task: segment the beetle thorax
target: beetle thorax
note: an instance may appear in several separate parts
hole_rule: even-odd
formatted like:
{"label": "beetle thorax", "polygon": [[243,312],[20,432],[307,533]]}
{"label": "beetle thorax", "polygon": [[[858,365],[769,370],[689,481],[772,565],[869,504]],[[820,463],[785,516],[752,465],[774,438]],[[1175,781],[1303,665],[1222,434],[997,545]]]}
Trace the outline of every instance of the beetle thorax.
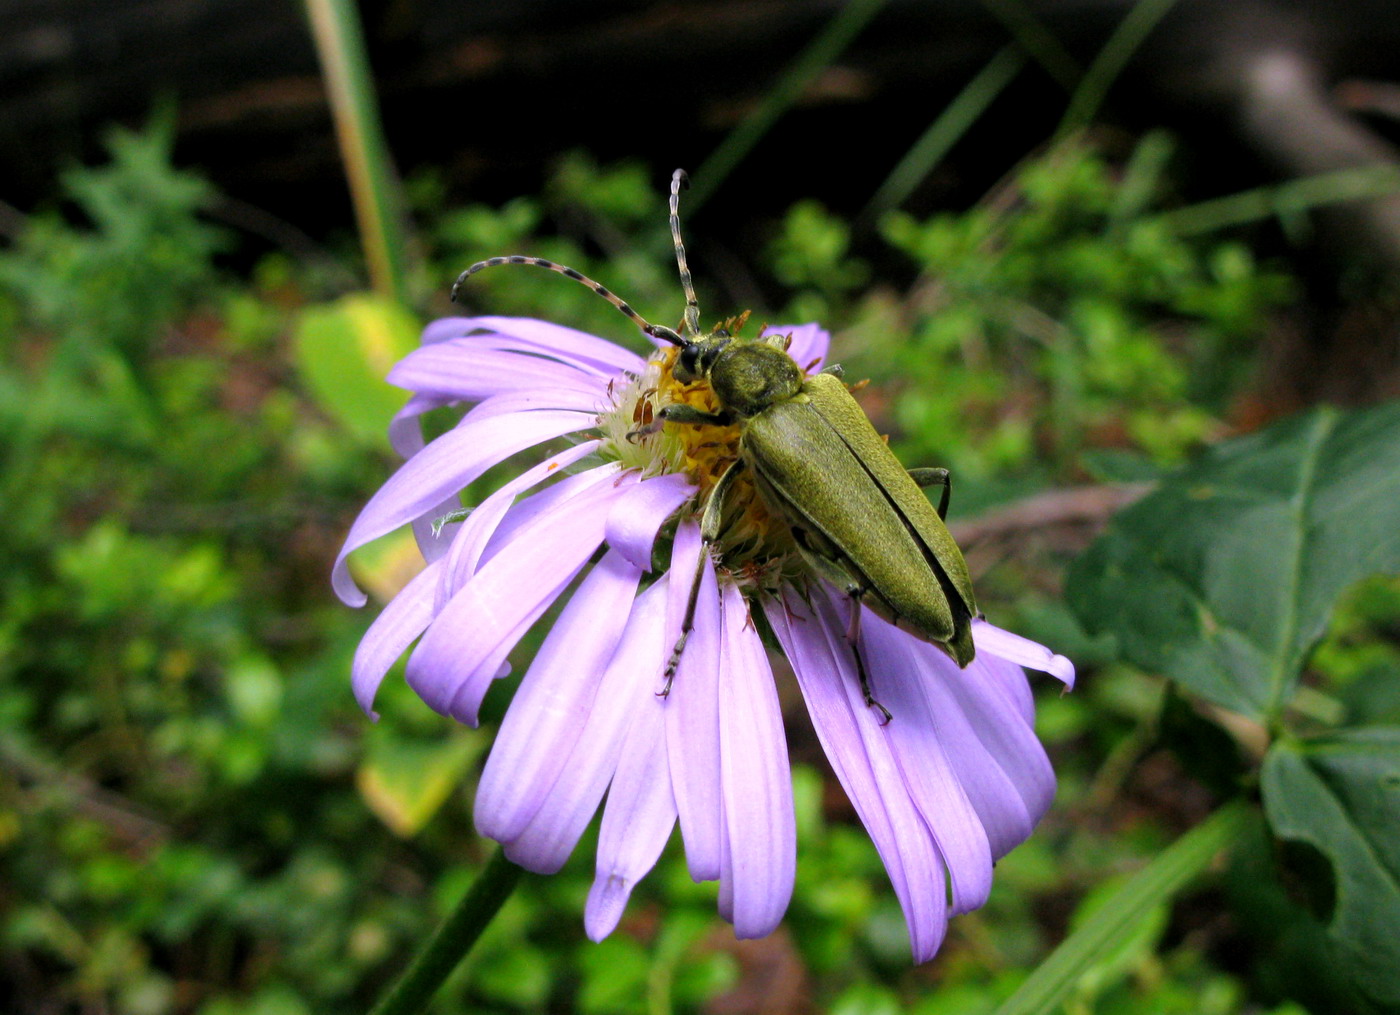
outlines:
{"label": "beetle thorax", "polygon": [[709,383],[724,407],[741,417],[750,417],[773,405],[795,397],[801,390],[803,376],[801,370],[786,352],[764,342],[731,343],[716,359],[709,371]]}

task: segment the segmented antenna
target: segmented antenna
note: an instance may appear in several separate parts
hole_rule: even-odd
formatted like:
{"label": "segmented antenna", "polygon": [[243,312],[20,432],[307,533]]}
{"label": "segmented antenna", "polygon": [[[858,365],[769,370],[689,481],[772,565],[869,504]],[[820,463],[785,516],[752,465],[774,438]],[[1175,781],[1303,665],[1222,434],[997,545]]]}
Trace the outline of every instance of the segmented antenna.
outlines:
{"label": "segmented antenna", "polygon": [[[451,300],[457,303],[461,285],[472,275],[485,268],[509,264],[522,264],[536,266],[550,270],[582,283],[614,306],[641,329],[645,334],[681,347],[691,344],[690,340],[683,338],[670,328],[649,323],[621,299],[605,287],[572,268],[542,258],[520,255],[510,255],[490,258],[476,263],[461,273],[452,287]],[[688,280],[688,273],[684,277]]]}
{"label": "segmented antenna", "polygon": [[670,216],[669,220],[680,276],[687,302],[684,318],[684,327],[687,337],[698,338],[700,334],[699,325],[699,308],[680,232],[679,207],[679,190],[689,187],[688,175],[681,169],[676,169],[673,174],[670,191]]}

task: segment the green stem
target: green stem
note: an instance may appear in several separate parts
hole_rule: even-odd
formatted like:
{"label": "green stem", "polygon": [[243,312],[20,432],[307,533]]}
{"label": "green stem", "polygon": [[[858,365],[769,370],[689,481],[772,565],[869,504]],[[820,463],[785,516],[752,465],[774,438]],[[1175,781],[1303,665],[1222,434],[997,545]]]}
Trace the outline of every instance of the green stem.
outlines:
{"label": "green stem", "polygon": [[1275,217],[1297,215],[1314,208],[1336,203],[1393,197],[1400,192],[1400,169],[1388,164],[1377,164],[1327,172],[1206,201],[1162,214],[1158,220],[1181,236],[1189,236]]}
{"label": "green stem", "polygon": [[784,111],[795,102],[807,84],[840,55],[860,31],[885,4],[886,0],[848,0],[823,31],[798,58],[761,102],[720,144],[717,148],[692,175],[693,185],[685,201],[692,214],[699,209],[725,178],[747,155]]}
{"label": "green stem", "polygon": [[975,122],[992,102],[1015,77],[1025,63],[1025,55],[1014,42],[1000,50],[959,93],[908,151],[874,195],[862,213],[862,217],[871,217],[901,204]]}
{"label": "green stem", "polygon": [[1023,0],[981,0],[983,6],[1007,29],[1026,52],[1059,84],[1068,92],[1072,93],[1082,78],[1083,69],[1053,33],[1049,31]]}
{"label": "green stem", "polygon": [[366,260],[375,292],[406,304],[403,203],[384,137],[363,33],[354,0],[304,0],[312,27]]}
{"label": "green stem", "polygon": [[372,1015],[421,1015],[432,996],[465,956],[517,885],[522,869],[507,859],[499,847],[461,901],[419,954],[401,979],[373,1010]]}
{"label": "green stem", "polygon": [[1240,835],[1252,810],[1241,800],[1228,803],[1157,856],[1067,938],[996,1011],[995,1015],[1038,1015],[1055,1010],[1071,992],[1084,973],[1143,919],[1154,907],[1166,903],[1209,866],[1217,854]]}
{"label": "green stem", "polygon": [[1056,135],[1061,136],[1087,126],[1097,113],[1109,89],[1148,34],[1174,5],[1177,0],[1138,0],[1102,48],[1074,92]]}

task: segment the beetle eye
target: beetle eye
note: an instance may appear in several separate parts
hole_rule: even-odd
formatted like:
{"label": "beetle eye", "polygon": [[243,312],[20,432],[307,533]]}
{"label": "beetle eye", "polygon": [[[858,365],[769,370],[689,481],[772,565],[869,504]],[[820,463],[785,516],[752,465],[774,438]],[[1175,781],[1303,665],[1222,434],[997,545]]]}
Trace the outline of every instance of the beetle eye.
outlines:
{"label": "beetle eye", "polygon": [[685,347],[679,354],[679,365],[682,371],[691,375],[698,375],[697,360],[699,356],[699,349],[697,345],[692,344]]}

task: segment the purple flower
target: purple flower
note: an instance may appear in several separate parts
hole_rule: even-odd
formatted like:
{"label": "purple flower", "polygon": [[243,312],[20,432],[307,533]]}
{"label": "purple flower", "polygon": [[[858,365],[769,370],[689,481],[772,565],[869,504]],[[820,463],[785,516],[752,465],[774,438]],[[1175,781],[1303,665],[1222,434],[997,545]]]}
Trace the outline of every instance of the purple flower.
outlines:
{"label": "purple flower", "polygon": [[[864,702],[847,637],[849,606],[839,592],[808,576],[757,496],[751,496],[703,568],[695,625],[668,695],[660,695],[664,666],[678,633],[701,551],[697,506],[737,451],[737,427],[671,425],[639,439],[634,435],[667,403],[715,406],[705,384],[682,385],[670,372],[677,350],[662,348],[647,360],[597,337],[528,318],[479,317],[442,319],[426,328],[423,345],[394,368],[389,380],[414,392],[389,431],[406,462],[361,511],[334,566],[333,587],[352,606],[365,603],[345,564],[349,552],[408,523],[414,526],[426,565],[373,622],[354,657],[353,691],[368,713],[383,675],[411,645],[406,679],[430,707],[473,726],[490,683],[507,672],[506,655],[553,602],[578,583],[519,685],[483,773],[475,802],[476,825],[522,867],[546,874],[562,866],[606,795],[585,929],[596,941],[615,929],[634,885],[652,868],[678,820],[692,877],[719,881],[719,909],[740,937],[761,937],[778,926],[792,892],[796,855],[789,761],[774,680],[759,628],[769,627],[791,664],[826,754],[879,851],[905,912],[917,962],[936,953],[950,915],[978,907],[989,895],[993,862],[1027,837],[1052,800],[1055,777],[1032,728],[1033,705],[1023,666],[1048,671],[1070,686],[1075,670],[1066,658],[979,620],[973,623],[976,659],[962,670],[940,650],[865,612],[860,637],[874,695],[896,718],[885,726]],[[522,473],[463,516],[458,493],[488,469],[529,448],[567,437],[575,443]],[[814,324],[790,328],[789,352],[808,372],[821,367],[830,336]],[[433,408],[474,404],[453,429],[424,446],[417,417]]]}

